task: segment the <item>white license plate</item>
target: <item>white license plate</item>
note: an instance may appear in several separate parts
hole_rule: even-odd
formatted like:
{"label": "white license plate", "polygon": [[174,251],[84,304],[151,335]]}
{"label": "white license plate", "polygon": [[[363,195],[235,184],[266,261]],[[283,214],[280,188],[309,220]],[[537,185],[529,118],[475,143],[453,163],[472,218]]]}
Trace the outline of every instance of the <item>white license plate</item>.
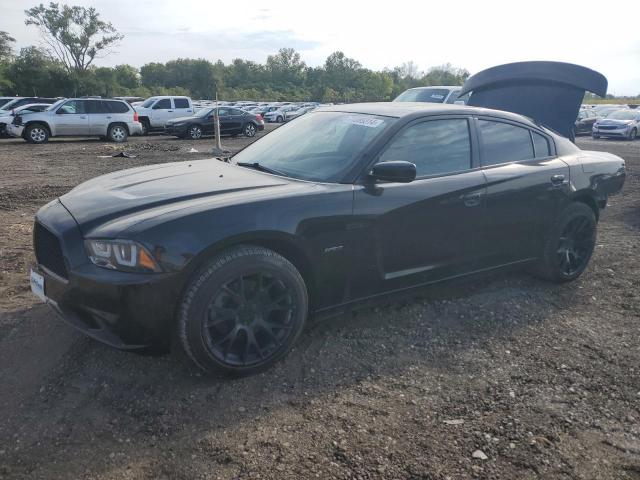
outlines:
{"label": "white license plate", "polygon": [[43,301],[46,302],[45,290],[44,283],[44,277],[31,269],[30,276],[30,283],[32,292],[37,296]]}

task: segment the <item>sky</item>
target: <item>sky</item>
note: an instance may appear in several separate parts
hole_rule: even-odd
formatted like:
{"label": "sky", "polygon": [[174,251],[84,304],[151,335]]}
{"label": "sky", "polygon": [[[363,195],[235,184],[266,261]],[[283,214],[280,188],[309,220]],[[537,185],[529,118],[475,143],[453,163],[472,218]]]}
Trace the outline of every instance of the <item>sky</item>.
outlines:
{"label": "sky", "polygon": [[[515,61],[550,60],[580,64],[603,73],[609,79],[609,93],[616,95],[640,95],[640,26],[624,20],[625,7],[618,19],[601,18],[603,0],[538,0],[534,2],[483,0],[459,0],[455,3],[395,0],[391,2],[328,0],[312,2],[296,0],[265,0],[258,2],[223,2],[212,0],[74,0],[71,4],[94,7],[126,37],[112,54],[95,62],[99,67],[127,63],[138,67],[149,62],[164,62],[176,58],[205,58],[212,61],[220,59],[227,63],[236,58],[262,62],[281,47],[291,47],[300,52],[304,61],[311,66],[321,65],[330,53],[340,50],[366,67],[377,70],[413,61],[423,70],[446,63],[469,70],[472,74],[492,66]],[[6,31],[16,39],[16,49],[41,42],[36,28],[24,26],[24,10],[40,2],[27,0],[0,0],[0,31]]]}

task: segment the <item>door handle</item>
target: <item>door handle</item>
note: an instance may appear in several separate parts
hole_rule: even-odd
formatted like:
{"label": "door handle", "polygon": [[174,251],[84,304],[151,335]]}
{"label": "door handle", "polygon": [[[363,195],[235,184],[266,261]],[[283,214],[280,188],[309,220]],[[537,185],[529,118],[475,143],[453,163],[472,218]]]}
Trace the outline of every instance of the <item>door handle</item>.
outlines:
{"label": "door handle", "polygon": [[168,113],[172,113],[174,111],[171,110],[167,110]]}
{"label": "door handle", "polygon": [[84,119],[88,118],[84,115],[83,115],[78,118],[82,119]]}
{"label": "door handle", "polygon": [[107,119],[111,119],[113,117],[110,116],[106,116]]}
{"label": "door handle", "polygon": [[565,175],[563,174],[557,174],[552,176],[550,180],[552,185],[555,186],[560,186],[568,184],[568,180],[565,179]]}
{"label": "door handle", "polygon": [[465,195],[463,195],[462,198],[465,206],[470,207],[480,206],[481,200],[482,194],[479,192],[475,192]]}

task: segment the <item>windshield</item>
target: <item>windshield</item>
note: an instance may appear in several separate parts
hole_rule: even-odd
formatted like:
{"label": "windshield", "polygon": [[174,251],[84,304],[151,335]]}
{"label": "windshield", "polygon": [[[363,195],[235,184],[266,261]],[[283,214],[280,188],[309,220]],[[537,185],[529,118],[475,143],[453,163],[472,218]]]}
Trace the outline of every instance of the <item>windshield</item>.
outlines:
{"label": "windshield", "polygon": [[18,98],[16,99],[12,99],[6,102],[1,108],[1,110],[4,110],[9,111],[13,109],[11,105],[15,105],[18,101],[22,100],[22,98]]}
{"label": "windshield", "polygon": [[14,99],[8,98],[0,98],[0,109],[6,104]]}
{"label": "windshield", "polygon": [[450,90],[441,88],[419,88],[415,89],[409,89],[398,96],[394,101],[401,102],[417,102],[440,103],[444,102]]}
{"label": "windshield", "polygon": [[631,120],[635,119],[638,114],[632,111],[628,110],[616,110],[609,114],[606,118],[610,119],[627,120]]}
{"label": "windshield", "polygon": [[250,145],[233,157],[234,163],[258,163],[265,168],[280,172],[284,175],[299,179],[323,182],[339,182],[345,173],[349,170],[368,145],[392,124],[397,119],[381,116],[340,112],[313,112],[281,127]]}
{"label": "windshield", "polygon": [[212,113],[214,109],[212,108],[202,108],[204,109],[200,109],[195,115],[197,117],[205,117]]}
{"label": "windshield", "polygon": [[154,97],[152,97],[143,102],[141,106],[141,107],[145,108],[149,108],[153,105],[156,100],[156,98]]}
{"label": "windshield", "polygon": [[61,99],[57,101],[51,105],[46,109],[46,111],[50,111],[54,110],[68,99],[64,98],[66,99]]}

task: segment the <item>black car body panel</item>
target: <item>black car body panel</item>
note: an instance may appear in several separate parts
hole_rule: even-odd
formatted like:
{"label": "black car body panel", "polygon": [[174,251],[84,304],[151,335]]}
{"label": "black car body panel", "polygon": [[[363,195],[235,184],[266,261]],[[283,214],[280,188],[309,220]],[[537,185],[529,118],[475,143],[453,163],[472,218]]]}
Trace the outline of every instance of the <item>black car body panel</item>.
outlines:
{"label": "black car body panel", "polygon": [[[189,117],[181,117],[169,120],[165,125],[165,133],[180,137],[186,136],[191,126],[197,125],[201,127],[203,135],[213,135],[215,132],[215,120],[213,114],[202,116],[197,114]],[[237,109],[224,109],[229,111],[233,114],[227,115],[223,115],[219,116],[220,132],[223,135],[234,135],[242,133],[248,123],[253,123],[258,131],[264,130],[264,123],[259,121],[256,115]],[[221,106],[220,109],[226,108]]]}
{"label": "black car body panel", "polygon": [[[337,183],[312,182],[266,173],[213,159],[142,167],[109,174],[86,182],[40,210],[35,220],[59,240],[67,274],[65,279],[50,270],[43,259],[38,266],[45,276],[45,292],[57,310],[90,335],[119,348],[138,348],[168,341],[180,299],[189,279],[212,255],[238,243],[265,246],[288,258],[299,270],[309,290],[311,313],[327,315],[373,298],[449,279],[537,259],[556,214],[572,201],[583,201],[596,211],[606,205],[607,196],[620,190],[625,177],[624,161],[612,155],[581,151],[567,140],[517,114],[456,105],[396,103],[335,106],[307,114],[305,122],[328,111],[396,117],[395,123],[374,140]],[[468,170],[420,177],[410,183],[372,183],[367,174],[391,140],[411,125],[443,119],[461,119],[467,122],[471,154]],[[122,239],[140,242],[162,266],[162,273],[136,274],[106,270],[91,263],[84,248],[83,239]],[[517,127],[548,142],[548,152],[528,160],[506,159],[494,165],[478,123],[484,120]],[[297,121],[280,128],[291,128]]]}
{"label": "black car body panel", "polygon": [[496,66],[480,72],[468,78],[459,94],[463,95],[472,92],[467,105],[496,109],[517,113],[530,117],[567,137],[572,137],[574,124],[586,90],[605,97],[608,83],[606,78],[596,71],[577,65],[559,62],[533,61],[535,62],[520,62]]}

